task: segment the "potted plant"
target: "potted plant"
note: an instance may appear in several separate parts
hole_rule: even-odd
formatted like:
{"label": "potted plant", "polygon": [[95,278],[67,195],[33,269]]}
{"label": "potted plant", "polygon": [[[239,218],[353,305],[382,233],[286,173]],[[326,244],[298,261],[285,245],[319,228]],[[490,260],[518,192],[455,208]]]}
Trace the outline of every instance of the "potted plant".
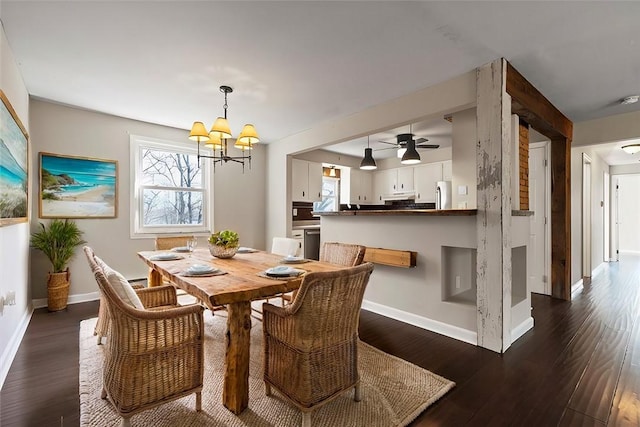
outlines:
{"label": "potted plant", "polygon": [[40,230],[31,234],[31,246],[41,251],[47,256],[53,267],[53,272],[49,272],[47,281],[48,299],[48,311],[57,311],[66,309],[69,290],[69,285],[70,275],[67,265],[74,255],[76,247],[85,243],[87,243],[81,238],[83,233],[78,227],[76,223],[70,220],[54,219],[46,226],[40,222]]}
{"label": "potted plant", "polygon": [[217,232],[211,235],[209,239],[209,249],[212,256],[219,258],[232,258],[236,253],[239,246],[239,238],[238,233],[230,230],[222,230],[224,231]]}

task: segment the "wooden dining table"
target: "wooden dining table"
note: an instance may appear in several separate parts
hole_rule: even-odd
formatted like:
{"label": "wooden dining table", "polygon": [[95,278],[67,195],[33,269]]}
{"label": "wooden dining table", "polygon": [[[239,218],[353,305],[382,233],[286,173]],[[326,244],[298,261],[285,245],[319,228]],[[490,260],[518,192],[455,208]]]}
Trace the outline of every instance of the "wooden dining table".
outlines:
{"label": "wooden dining table", "polygon": [[[211,308],[225,305],[228,313],[226,339],[225,372],[222,398],[224,406],[234,413],[239,415],[248,405],[249,388],[248,390],[251,321],[251,301],[263,299],[298,289],[304,275],[293,278],[283,279],[266,278],[259,275],[268,269],[281,264],[283,256],[260,251],[249,253],[239,253],[229,259],[220,259],[212,257],[207,249],[199,248],[192,253],[180,254],[182,258],[175,260],[152,260],[153,257],[167,251],[139,251],[138,256],[150,267],[149,286],[161,285],[165,279],[194,296]],[[185,276],[181,274],[193,264],[212,264],[227,274],[206,277]],[[336,271],[347,267],[316,261],[310,261],[290,266],[310,272]]]}

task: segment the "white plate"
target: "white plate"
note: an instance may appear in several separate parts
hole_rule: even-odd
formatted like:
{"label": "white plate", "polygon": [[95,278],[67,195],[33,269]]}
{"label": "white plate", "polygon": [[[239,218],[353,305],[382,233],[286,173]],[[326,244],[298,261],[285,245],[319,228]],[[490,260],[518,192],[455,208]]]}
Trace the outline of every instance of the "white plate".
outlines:
{"label": "white plate", "polygon": [[172,253],[164,253],[156,255],[150,257],[150,260],[155,261],[160,261],[177,260],[182,259],[185,257]]}
{"label": "white plate", "polygon": [[183,247],[175,247],[171,249],[171,251],[178,252],[190,252],[189,248],[185,246],[181,246]]}
{"label": "white plate", "polygon": [[276,277],[284,277],[297,276],[305,272],[302,270],[297,269],[287,266],[275,266],[277,267],[270,268],[265,271],[265,275]]}
{"label": "white plate", "polygon": [[281,262],[289,264],[306,263],[307,261],[305,258],[301,257],[289,256],[285,256],[281,261]]}
{"label": "white plate", "polygon": [[252,248],[246,247],[239,247],[237,251],[237,253],[250,253],[257,252],[257,250]]}
{"label": "white plate", "polygon": [[192,275],[210,274],[219,271],[219,269],[211,266],[204,265],[200,265],[196,264],[191,266],[185,270],[185,273]]}

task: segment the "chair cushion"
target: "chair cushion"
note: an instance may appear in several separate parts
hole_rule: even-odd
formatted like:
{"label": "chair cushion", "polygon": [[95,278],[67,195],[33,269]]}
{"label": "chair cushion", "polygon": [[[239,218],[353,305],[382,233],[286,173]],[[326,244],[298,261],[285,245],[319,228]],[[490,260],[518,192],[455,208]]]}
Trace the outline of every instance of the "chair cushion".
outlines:
{"label": "chair cushion", "polygon": [[121,299],[126,303],[138,309],[143,309],[145,308],[137,294],[131,285],[122,274],[114,270],[98,257],[94,257],[96,261],[101,268],[111,286]]}

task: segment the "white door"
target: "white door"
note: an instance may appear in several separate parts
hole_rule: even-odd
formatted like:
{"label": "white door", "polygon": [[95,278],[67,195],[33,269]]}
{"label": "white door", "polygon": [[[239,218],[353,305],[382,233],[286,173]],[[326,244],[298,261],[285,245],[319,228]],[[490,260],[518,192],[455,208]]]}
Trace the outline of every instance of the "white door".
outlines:
{"label": "white door", "polygon": [[535,213],[530,218],[530,245],[528,253],[529,279],[529,288],[531,292],[550,295],[550,283],[547,270],[550,263],[550,255],[547,251],[547,223],[548,207],[547,188],[546,157],[547,143],[531,144],[529,154],[529,209]]}
{"label": "white door", "polygon": [[610,199],[609,191],[610,187],[610,176],[608,172],[604,172],[603,201],[603,234],[604,251],[603,258],[605,262],[609,262],[611,257],[610,254]]}
{"label": "white door", "polygon": [[590,278],[592,274],[591,247],[592,243],[591,236],[591,158],[583,152],[582,161],[582,173],[582,237],[582,276]]}

